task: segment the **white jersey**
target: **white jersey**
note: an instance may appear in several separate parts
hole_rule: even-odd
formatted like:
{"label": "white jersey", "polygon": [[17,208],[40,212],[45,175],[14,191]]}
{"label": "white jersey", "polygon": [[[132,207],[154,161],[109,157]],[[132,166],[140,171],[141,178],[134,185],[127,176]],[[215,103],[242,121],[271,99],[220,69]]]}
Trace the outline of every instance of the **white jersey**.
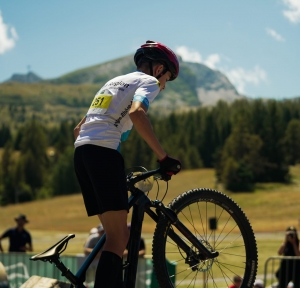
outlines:
{"label": "white jersey", "polygon": [[81,127],[79,134],[74,145],[77,147],[86,144],[91,144],[119,150],[120,142],[126,140],[133,125],[128,114],[129,111],[133,102],[137,101],[141,102],[149,109],[150,104],[160,91],[160,82],[154,77],[139,71],[116,77],[106,83],[96,94],[87,113],[85,122]]}

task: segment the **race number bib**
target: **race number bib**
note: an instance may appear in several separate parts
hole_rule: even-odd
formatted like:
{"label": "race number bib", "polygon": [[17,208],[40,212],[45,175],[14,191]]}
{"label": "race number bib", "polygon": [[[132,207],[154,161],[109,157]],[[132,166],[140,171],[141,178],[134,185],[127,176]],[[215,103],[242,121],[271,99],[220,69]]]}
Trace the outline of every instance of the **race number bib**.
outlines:
{"label": "race number bib", "polygon": [[104,114],[107,110],[112,100],[112,96],[110,95],[101,94],[95,96],[93,101],[89,109],[87,114]]}

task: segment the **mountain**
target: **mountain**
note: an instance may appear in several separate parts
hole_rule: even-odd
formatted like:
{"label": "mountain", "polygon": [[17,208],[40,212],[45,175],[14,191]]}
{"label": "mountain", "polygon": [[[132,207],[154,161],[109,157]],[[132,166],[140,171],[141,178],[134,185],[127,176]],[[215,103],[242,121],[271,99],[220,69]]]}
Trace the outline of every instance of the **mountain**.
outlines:
{"label": "mountain", "polygon": [[26,74],[13,74],[10,79],[4,82],[14,82],[29,83],[33,83],[42,81],[43,79],[34,73],[33,72],[29,72]]}
{"label": "mountain", "polygon": [[[225,75],[202,64],[182,61],[179,56],[180,64],[180,71],[178,79],[167,84],[167,89],[160,94],[153,105],[155,107],[163,107],[168,110],[181,109],[193,106],[200,106],[213,105],[219,100],[223,100],[227,102],[231,102],[238,99],[244,98],[244,96],[240,95]],[[118,59],[82,69],[69,73],[55,79],[47,80],[47,82],[54,84],[97,84],[102,85],[107,81],[112,78],[122,74],[129,73],[135,70],[135,66],[133,60],[133,55],[129,55]]]}
{"label": "mountain", "polygon": [[218,71],[213,70],[202,64],[196,63],[185,62],[184,64],[188,66],[193,72],[196,76],[196,85],[197,95],[200,102],[203,106],[209,105],[213,105],[219,100],[223,100],[227,102],[232,102],[238,99],[244,98],[244,96],[240,95],[225,75]]}
{"label": "mountain", "polygon": [[[0,83],[0,109],[3,123],[10,123],[12,120],[17,126],[22,124],[27,119],[34,116],[37,119],[49,124],[59,123],[64,120],[81,119],[86,112],[95,94],[109,79],[122,74],[129,73],[136,70],[133,60],[133,55],[124,57],[89,67],[77,70],[54,79],[43,79],[31,72],[25,75],[19,74],[15,74],[7,81]],[[245,98],[241,96],[223,73],[213,70],[203,64],[186,62],[180,59],[180,72],[178,78],[174,81],[168,82],[165,90],[160,93],[152,104],[149,113],[153,116],[163,116],[175,111],[187,111],[201,106],[214,105],[217,101],[221,99],[227,102],[231,102],[237,99]]]}

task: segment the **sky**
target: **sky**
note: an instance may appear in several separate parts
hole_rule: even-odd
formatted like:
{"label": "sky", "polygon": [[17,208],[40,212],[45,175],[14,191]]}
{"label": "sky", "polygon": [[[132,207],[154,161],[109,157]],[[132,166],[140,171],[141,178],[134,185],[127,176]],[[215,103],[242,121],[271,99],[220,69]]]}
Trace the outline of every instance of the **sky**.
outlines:
{"label": "sky", "polygon": [[300,96],[300,0],[153,0],[149,1],[137,0],[62,0],[41,1],[37,0],[0,0],[0,83],[6,80],[16,73],[25,74],[31,71],[44,79],[56,78],[73,71],[102,63],[132,54],[147,40],[154,40],[165,44],[186,61],[202,63],[213,69],[224,73],[241,94],[254,98],[269,98],[280,99]]}

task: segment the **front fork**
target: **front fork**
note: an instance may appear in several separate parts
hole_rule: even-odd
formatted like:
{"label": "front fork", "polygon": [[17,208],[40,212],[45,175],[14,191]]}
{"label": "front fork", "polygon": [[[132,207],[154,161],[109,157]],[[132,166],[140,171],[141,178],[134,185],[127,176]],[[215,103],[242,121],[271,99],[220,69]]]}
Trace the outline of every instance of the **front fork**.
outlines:
{"label": "front fork", "polygon": [[171,223],[174,226],[192,243],[194,247],[200,251],[200,255],[198,255],[192,250],[190,246],[185,243],[178,234],[175,233],[173,229],[169,229],[168,235],[187,255],[196,259],[206,260],[218,257],[219,253],[217,252],[212,252],[207,249],[186,227],[182,222],[180,222],[175,212],[169,208],[165,207],[161,201],[155,200],[152,204],[156,209],[166,216],[166,217]]}

